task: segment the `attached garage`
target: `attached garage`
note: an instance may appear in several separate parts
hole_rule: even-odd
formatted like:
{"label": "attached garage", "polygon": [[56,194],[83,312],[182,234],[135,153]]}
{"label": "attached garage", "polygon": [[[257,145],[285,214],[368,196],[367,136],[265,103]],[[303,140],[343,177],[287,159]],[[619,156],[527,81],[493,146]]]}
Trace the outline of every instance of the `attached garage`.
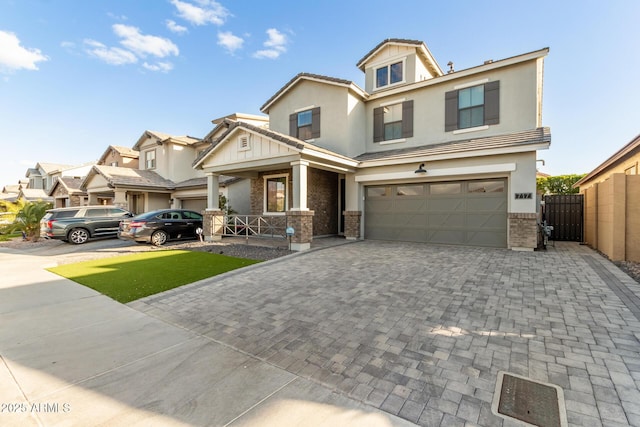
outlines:
{"label": "attached garage", "polygon": [[506,179],[480,180],[377,185],[365,187],[365,238],[371,239],[465,245],[491,247],[507,247],[507,196]]}
{"label": "attached garage", "polygon": [[181,203],[183,209],[194,210],[192,211],[201,212],[207,208],[207,198],[196,198],[194,199],[182,199]]}

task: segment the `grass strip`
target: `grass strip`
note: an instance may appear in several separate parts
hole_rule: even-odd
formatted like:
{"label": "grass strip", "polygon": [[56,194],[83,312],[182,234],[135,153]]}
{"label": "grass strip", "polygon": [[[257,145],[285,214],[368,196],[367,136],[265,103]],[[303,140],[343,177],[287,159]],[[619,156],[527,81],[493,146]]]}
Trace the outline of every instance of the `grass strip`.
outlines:
{"label": "grass strip", "polygon": [[95,290],[121,303],[125,303],[168,290],[190,283],[253,264],[261,261],[233,257],[205,252],[177,250],[161,250],[133,254],[58,266],[47,270]]}

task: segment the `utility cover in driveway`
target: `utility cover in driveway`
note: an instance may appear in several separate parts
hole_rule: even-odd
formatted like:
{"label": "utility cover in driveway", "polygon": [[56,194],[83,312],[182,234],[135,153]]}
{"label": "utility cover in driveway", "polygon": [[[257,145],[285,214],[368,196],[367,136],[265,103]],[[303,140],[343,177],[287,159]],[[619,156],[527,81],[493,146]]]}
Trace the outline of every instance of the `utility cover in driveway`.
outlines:
{"label": "utility cover in driveway", "polygon": [[488,179],[484,180],[396,184],[366,187],[365,208],[365,238],[370,239],[497,247],[507,247],[507,187],[505,179]]}
{"label": "utility cover in driveway", "polygon": [[514,418],[534,426],[549,427],[563,427],[567,425],[562,388],[555,385],[538,382],[516,375],[499,372],[492,410],[504,418]]}

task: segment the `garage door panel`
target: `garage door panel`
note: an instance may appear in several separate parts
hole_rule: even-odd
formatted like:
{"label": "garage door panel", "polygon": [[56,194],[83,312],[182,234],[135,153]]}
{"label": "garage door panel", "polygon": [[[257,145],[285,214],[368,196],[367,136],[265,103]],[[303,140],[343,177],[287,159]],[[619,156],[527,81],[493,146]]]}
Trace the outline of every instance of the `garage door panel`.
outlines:
{"label": "garage door panel", "polygon": [[465,240],[466,232],[463,230],[459,230],[443,229],[441,230],[429,230],[427,242],[431,243],[446,244],[458,245],[465,244]]}
{"label": "garage door panel", "polygon": [[472,215],[467,215],[467,226],[472,229],[484,228],[485,227],[496,229],[506,229],[506,215],[500,214],[476,214]]}
{"label": "garage door panel", "polygon": [[485,212],[502,212],[506,210],[506,201],[502,198],[490,197],[482,198],[474,197],[467,199],[467,211],[472,212],[482,211]]}
{"label": "garage door panel", "polygon": [[451,214],[433,214],[433,213],[428,216],[428,227],[432,228],[445,227],[461,227],[461,228],[465,226],[465,220],[466,216],[463,214],[449,213]]}
{"label": "garage door panel", "polygon": [[425,242],[444,244],[498,247],[506,247],[507,213],[506,180],[502,179],[476,181],[459,181],[438,183],[390,185],[367,187],[365,205],[365,237],[372,239]]}
{"label": "garage door panel", "polygon": [[465,206],[465,202],[459,198],[433,198],[429,199],[428,208],[429,212],[454,212],[456,211],[463,212],[466,210]]}

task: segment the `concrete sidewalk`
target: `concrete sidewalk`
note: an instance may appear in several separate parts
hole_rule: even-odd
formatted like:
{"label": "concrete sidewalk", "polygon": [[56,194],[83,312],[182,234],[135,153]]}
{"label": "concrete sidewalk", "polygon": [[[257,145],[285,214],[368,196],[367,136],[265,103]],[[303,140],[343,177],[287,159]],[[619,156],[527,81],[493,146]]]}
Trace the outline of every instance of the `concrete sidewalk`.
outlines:
{"label": "concrete sidewalk", "polygon": [[15,251],[0,249],[0,377],[0,426],[71,426],[107,425],[111,426],[264,425],[282,426],[351,425],[373,426],[414,425],[407,421],[350,398],[199,334],[168,323],[116,302],[96,292],[44,270],[47,258],[20,254]]}

